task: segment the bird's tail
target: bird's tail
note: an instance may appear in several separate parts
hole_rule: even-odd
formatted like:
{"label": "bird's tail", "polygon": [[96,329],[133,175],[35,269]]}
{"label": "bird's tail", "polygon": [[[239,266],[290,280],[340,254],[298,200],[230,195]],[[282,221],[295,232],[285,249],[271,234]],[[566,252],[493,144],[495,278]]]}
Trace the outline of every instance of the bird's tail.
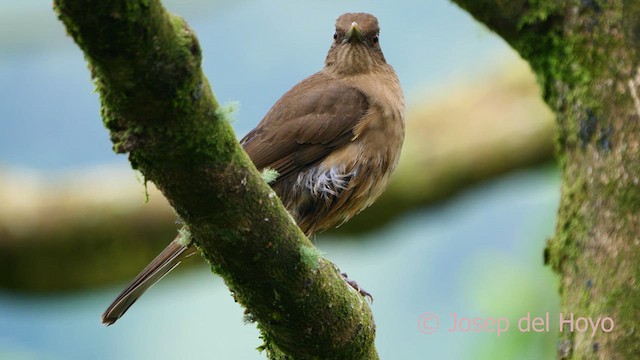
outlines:
{"label": "bird's tail", "polygon": [[185,246],[179,242],[180,235],[177,237],[148,265],[141,271],[115,299],[102,315],[102,324],[110,325],[117,321],[144,292],[161,279],[187,257],[193,255],[197,250],[196,246],[190,245]]}

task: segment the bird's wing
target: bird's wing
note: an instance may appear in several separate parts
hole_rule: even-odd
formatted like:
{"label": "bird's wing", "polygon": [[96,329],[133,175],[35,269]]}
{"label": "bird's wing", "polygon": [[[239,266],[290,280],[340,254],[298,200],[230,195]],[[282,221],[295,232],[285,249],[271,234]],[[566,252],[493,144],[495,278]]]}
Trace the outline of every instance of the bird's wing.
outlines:
{"label": "bird's wing", "polygon": [[332,150],[354,139],[354,127],[367,112],[370,106],[368,98],[359,90],[342,82],[331,79],[322,73],[317,73],[301,82],[284,95],[269,111],[259,125],[241,140],[242,145],[258,169],[270,168],[278,171],[280,177],[299,171],[324,159]]}

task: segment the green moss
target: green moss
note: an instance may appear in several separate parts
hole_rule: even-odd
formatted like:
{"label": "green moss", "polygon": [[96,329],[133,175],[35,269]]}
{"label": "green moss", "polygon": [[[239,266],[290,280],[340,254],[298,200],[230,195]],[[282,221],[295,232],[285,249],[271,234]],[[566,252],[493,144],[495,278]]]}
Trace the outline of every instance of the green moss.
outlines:
{"label": "green moss", "polygon": [[319,263],[319,259],[322,258],[322,254],[319,249],[313,246],[308,246],[304,244],[300,246],[300,250],[301,262],[308,268],[314,271],[318,269]]}
{"label": "green moss", "polygon": [[[620,220],[624,220],[628,216],[633,215],[638,213],[640,204],[640,186],[633,184],[626,184],[621,187],[615,186],[612,181],[611,187],[615,187],[611,195],[613,196],[612,200],[616,203],[615,209],[620,217]],[[625,224],[629,226],[633,224]]]}
{"label": "green moss", "polygon": [[262,171],[262,177],[265,182],[269,184],[273,183],[277,178],[280,174],[274,169],[268,168],[264,168]]}
{"label": "green moss", "polygon": [[[294,358],[289,356],[285,354],[267,334],[266,332],[261,329],[261,339],[263,340],[263,344],[257,348],[258,351],[266,353],[268,359],[273,360],[294,360]],[[257,327],[260,328],[260,326]]]}
{"label": "green moss", "polygon": [[125,3],[126,9],[126,14],[130,15],[135,14],[140,14],[142,10],[143,11],[146,11],[149,7],[149,0],[141,0],[139,1],[128,1]]}
{"label": "green moss", "polygon": [[535,26],[546,21],[551,17],[556,16],[561,11],[563,6],[561,2],[542,0],[530,0],[528,3],[527,10],[519,17],[517,24],[517,28],[520,30],[528,26]]}
{"label": "green moss", "polygon": [[184,246],[188,246],[190,245],[192,241],[191,234],[188,228],[189,227],[184,226],[179,230],[178,243]]}
{"label": "green moss", "polygon": [[[193,32],[181,18],[167,14],[158,1],[146,0],[141,3],[120,1],[95,3],[96,11],[87,10],[87,4],[64,0],[54,1],[74,4],[72,9],[59,11],[65,24],[78,23],[74,37],[87,56],[102,104],[102,114],[117,152],[128,152],[132,165],[158,186],[188,226],[197,245],[211,265],[211,269],[222,277],[238,302],[247,307],[259,322],[267,351],[272,358],[288,358],[281,349],[297,356],[351,359],[371,358],[362,354],[375,353],[372,317],[367,305],[346,289],[346,285],[331,267],[325,266],[320,254],[291,221],[283,206],[264,182],[246,154],[240,148],[230,123],[232,108],[219,106],[200,68],[201,51]],[[181,230],[181,239],[186,242],[187,236]],[[326,303],[335,304],[335,309],[327,308]]]}
{"label": "green moss", "polygon": [[[626,40],[629,48],[633,48],[637,49],[640,48],[640,3],[635,0],[623,0],[624,6],[622,13],[623,17],[622,22]],[[634,62],[639,62],[640,53],[636,51],[634,55],[635,57]]]}
{"label": "green moss", "polygon": [[531,0],[507,2],[492,2],[484,9],[475,7],[477,18],[484,19],[506,39],[530,64],[537,76],[545,100],[557,115],[558,127],[558,154],[563,172],[563,186],[555,239],[548,241],[546,252],[548,262],[561,277],[563,312],[585,317],[612,316],[617,324],[612,335],[599,333],[594,337],[563,333],[561,358],[632,358],[640,352],[636,322],[640,315],[640,286],[636,285],[640,272],[637,259],[640,255],[635,244],[638,237],[638,211],[640,207],[640,191],[637,183],[638,173],[638,140],[637,112],[628,88],[634,85],[630,80],[637,76],[640,6],[637,1],[568,1]]}
{"label": "green moss", "polygon": [[[624,283],[619,287],[611,291],[602,309],[596,313],[606,316],[610,314],[617,314],[614,319],[615,325],[614,332],[620,334],[617,344],[617,348],[622,351],[617,354],[623,358],[629,359],[634,358],[640,353],[640,342],[637,341],[637,335],[635,334],[638,330],[637,322],[640,317],[640,287]],[[636,272],[634,279],[639,279],[640,273]],[[620,301],[620,299],[625,299],[625,301]]]}
{"label": "green moss", "polygon": [[549,256],[549,263],[554,270],[559,273],[563,272],[564,263],[568,261],[571,263],[578,257],[581,251],[579,244],[587,234],[590,227],[581,211],[581,207],[584,202],[585,190],[585,183],[584,179],[564,179],[562,193],[563,199],[558,214],[556,237],[551,241],[547,245]]}
{"label": "green moss", "polygon": [[222,121],[225,121],[232,124],[235,120],[235,115],[239,108],[240,103],[238,101],[234,101],[222,105],[217,108],[215,112],[216,118]]}

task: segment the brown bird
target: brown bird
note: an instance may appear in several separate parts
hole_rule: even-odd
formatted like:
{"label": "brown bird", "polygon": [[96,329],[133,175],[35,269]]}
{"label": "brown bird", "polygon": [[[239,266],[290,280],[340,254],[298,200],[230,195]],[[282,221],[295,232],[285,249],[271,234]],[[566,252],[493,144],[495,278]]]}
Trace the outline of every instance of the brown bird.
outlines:
{"label": "brown bird", "polygon": [[[322,70],[300,82],[280,98],[254,130],[248,133],[240,142],[258,170],[269,168],[277,171],[278,176],[271,186],[304,233],[308,236],[323,230],[340,225],[373,203],[386,187],[388,180],[398,161],[404,137],[404,99],[399,81],[392,67],[387,64],[380,47],[378,21],[374,16],[364,13],[348,13],[338,17],[332,43]],[[181,260],[197,251],[196,246],[183,244],[177,238],[142,271],[112,303],[102,316],[102,323],[112,324],[151,286],[179,264]]]}

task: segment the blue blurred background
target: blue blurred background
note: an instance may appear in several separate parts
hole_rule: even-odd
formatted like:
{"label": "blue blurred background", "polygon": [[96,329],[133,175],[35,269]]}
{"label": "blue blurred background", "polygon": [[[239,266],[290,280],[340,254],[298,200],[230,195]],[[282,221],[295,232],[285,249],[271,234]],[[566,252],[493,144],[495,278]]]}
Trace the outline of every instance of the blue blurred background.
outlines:
{"label": "blue blurred background", "polygon": [[[545,239],[552,236],[560,186],[556,168],[549,166],[514,173],[479,185],[443,202],[405,215],[377,232],[359,236],[321,235],[316,241],[323,252],[376,297],[372,307],[377,323],[377,346],[382,359],[541,359],[554,357],[556,333],[520,333],[515,327],[517,320],[529,312],[536,316],[558,313],[557,278],[543,265],[542,254]],[[476,23],[464,12],[446,0],[387,2],[331,0],[322,2],[278,1],[171,1],[164,1],[166,8],[185,17],[197,34],[204,53],[204,69],[220,102],[239,101],[241,105],[234,125],[239,137],[255,126],[271,105],[296,82],[320,69],[332,38],[334,21],[342,12],[359,11],[375,13],[382,27],[381,42],[386,57],[399,74],[409,106],[423,100],[425,93],[434,92],[452,79],[472,78],[507,58],[517,58],[504,42]],[[0,359],[166,359],[181,358],[260,359],[265,357],[254,349],[261,344],[254,325],[242,323],[243,310],[234,302],[221,280],[213,277],[203,263],[188,271],[174,273],[156,286],[116,325],[107,329],[99,323],[99,315],[124,284],[88,291],[51,294],[34,294],[0,291]],[[99,116],[99,105],[83,56],[59,23],[49,3],[33,0],[0,3],[0,167],[53,175],[106,163],[127,169],[127,157],[115,155]],[[469,317],[509,317],[511,330],[499,337],[494,333],[448,333],[450,312]],[[439,315],[444,329],[426,336],[419,329],[419,317],[428,311]]]}

